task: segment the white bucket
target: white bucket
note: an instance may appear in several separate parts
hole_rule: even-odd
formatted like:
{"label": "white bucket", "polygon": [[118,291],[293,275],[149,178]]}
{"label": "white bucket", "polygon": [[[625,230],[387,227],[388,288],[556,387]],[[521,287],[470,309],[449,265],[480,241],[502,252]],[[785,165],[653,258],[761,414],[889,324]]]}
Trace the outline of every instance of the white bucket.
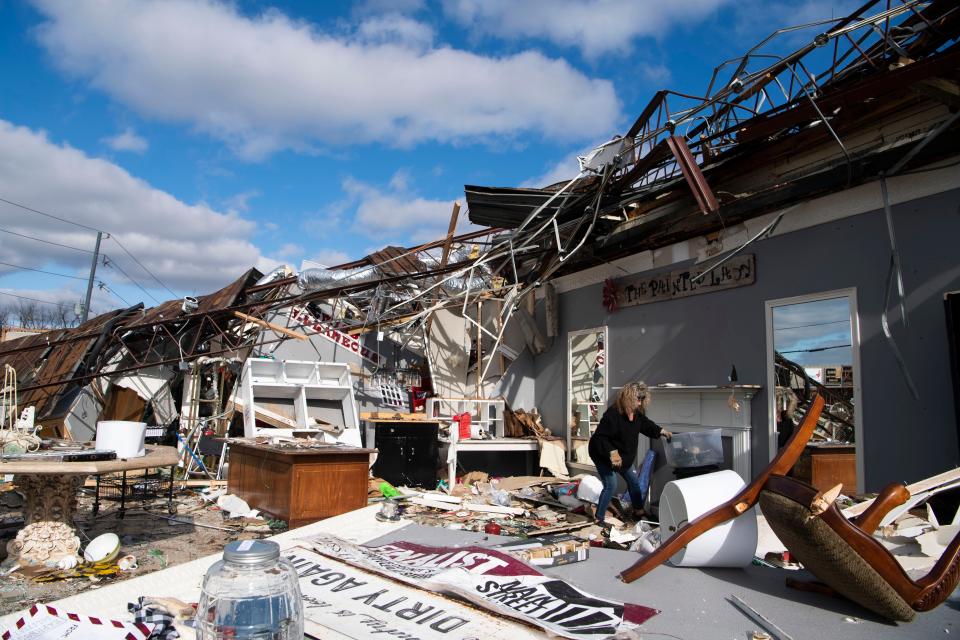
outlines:
{"label": "white bucket", "polygon": [[[745,487],[745,483],[735,471],[724,470],[718,472],[672,481],[666,484],[660,498],[659,507],[662,540],[667,540],[680,527],[730,499]],[[757,549],[758,535],[755,509],[751,509],[732,520],[713,528],[695,539],[670,559],[671,565],[690,567],[740,567],[750,565]]]}
{"label": "white bucket", "polygon": [[145,448],[144,444],[145,438],[146,423],[129,421],[97,421],[96,450],[114,450],[119,458],[133,458],[145,456]]}

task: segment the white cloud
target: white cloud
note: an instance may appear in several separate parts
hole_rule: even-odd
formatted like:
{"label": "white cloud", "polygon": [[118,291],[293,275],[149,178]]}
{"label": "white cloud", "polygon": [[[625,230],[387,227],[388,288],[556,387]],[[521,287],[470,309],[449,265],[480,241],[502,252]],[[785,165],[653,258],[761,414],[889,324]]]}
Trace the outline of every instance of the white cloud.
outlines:
{"label": "white cloud", "polygon": [[340,250],[334,249],[323,249],[313,254],[308,260],[330,267],[340,265],[351,261],[351,257],[346,253]]}
{"label": "white cloud", "polygon": [[573,154],[557,162],[542,174],[538,176],[524,181],[518,186],[530,188],[541,188],[561,182],[567,182],[579,175],[580,169],[578,160],[578,156],[589,152],[591,149],[586,149],[579,153]]}
{"label": "white cloud", "polygon": [[109,147],[116,151],[128,151],[136,153],[143,153],[148,149],[149,145],[148,141],[144,138],[138,135],[132,128],[128,127],[122,132],[114,136],[108,137],[101,140]]}
{"label": "white cloud", "polygon": [[[790,0],[782,1],[760,0],[742,0],[735,5],[732,23],[736,35],[745,40],[744,51],[751,45],[759,42],[773,33],[776,29],[842,18],[849,14],[862,4],[856,0]],[[782,54],[791,49],[795,49],[811,42],[815,36],[827,30],[832,25],[824,24],[781,34],[764,47],[763,51],[778,51]],[[772,23],[769,16],[776,16],[776,20]]]}
{"label": "white cloud", "polygon": [[586,76],[561,59],[552,59],[532,50],[496,58],[427,43],[428,27],[418,28],[409,20],[393,31],[366,24],[382,41],[372,44],[360,36],[325,33],[273,10],[251,18],[240,14],[234,5],[205,0],[67,2],[62,0],[34,0],[47,19],[36,33],[56,65],[147,117],[190,124],[229,143],[245,158],[260,158],[278,149],[310,150],[315,146],[375,142],[403,146],[426,141],[459,142],[531,134],[560,139],[591,139],[616,129],[622,109],[611,82]]}
{"label": "white cloud", "polygon": [[248,190],[233,195],[225,199],[224,203],[228,208],[229,211],[234,211],[244,213],[249,211],[250,205],[250,201],[262,195],[258,190]]}
{"label": "white cloud", "polygon": [[275,251],[276,256],[282,258],[287,259],[294,257],[301,256],[304,252],[303,246],[293,243],[285,243]]}
{"label": "white cloud", "polygon": [[593,58],[602,54],[628,52],[637,37],[658,37],[677,24],[701,19],[730,0],[686,0],[682,2],[665,2],[659,0],[527,0],[520,2],[509,0],[444,0],[443,4],[446,14],[455,21],[481,34],[510,39],[533,37],[550,41],[558,45],[577,48],[586,56]]}
{"label": "white cloud", "polygon": [[[345,198],[331,205],[309,222],[309,228],[325,229],[350,225],[353,233],[377,241],[381,249],[386,243],[407,246],[443,238],[447,231],[455,199],[432,199],[421,196],[411,186],[412,179],[406,170],[398,170],[383,188],[348,176],[341,182]],[[468,223],[464,214],[460,215],[457,232],[461,233],[478,228]]]}
{"label": "white cloud", "polygon": [[422,10],[425,6],[424,0],[365,0],[356,5],[355,10],[359,13],[384,13],[388,12],[403,13],[414,13]]}
{"label": "white cloud", "polygon": [[439,238],[445,234],[448,227],[454,200],[440,200],[424,198],[405,189],[388,188],[386,191],[351,178],[344,181],[343,188],[357,202],[354,220],[354,229],[370,237],[387,239],[408,238],[415,244]]}
{"label": "white cloud", "polygon": [[365,43],[377,45],[391,43],[407,45],[418,51],[426,51],[433,43],[435,34],[430,26],[412,19],[396,14],[387,14],[370,18],[362,22],[357,30],[358,38]]}
{"label": "white cloud", "polygon": [[[252,266],[269,262],[249,240],[257,225],[233,213],[219,212],[202,203],[188,204],[133,176],[116,164],[89,156],[76,148],[51,142],[45,134],[0,120],[0,195],[6,199],[115,235],[125,248],[163,282],[176,291],[209,292],[233,280]],[[86,276],[90,264],[91,254],[5,234],[0,245],[0,261],[39,269],[54,263],[58,272]],[[92,251],[95,232],[36,214],[0,202],[0,215],[5,229],[64,245]],[[120,268],[143,285],[155,290],[160,286],[126,255],[114,239],[104,239],[101,250]],[[100,267],[97,275],[116,290],[127,278],[116,268]],[[156,297],[170,297],[166,291]]]}
{"label": "white cloud", "polygon": [[670,70],[667,66],[657,63],[640,62],[637,66],[638,71],[644,80],[656,86],[656,88],[664,88],[667,83],[673,78]]}

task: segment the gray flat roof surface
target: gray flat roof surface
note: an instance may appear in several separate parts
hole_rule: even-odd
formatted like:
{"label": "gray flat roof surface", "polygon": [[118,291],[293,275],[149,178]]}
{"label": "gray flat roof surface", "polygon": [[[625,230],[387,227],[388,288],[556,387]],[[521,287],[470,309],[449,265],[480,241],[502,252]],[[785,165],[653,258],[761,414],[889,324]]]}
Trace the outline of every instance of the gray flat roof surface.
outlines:
{"label": "gray flat roof surface", "polygon": [[[636,553],[592,547],[588,561],[542,570],[546,573],[561,578],[593,594],[660,609],[660,613],[641,626],[642,638],[656,638],[744,640],[760,627],[728,601],[731,595],[739,596],[795,640],[843,638],[847,639],[960,638],[960,589],[956,590],[945,602],[931,612],[921,613],[910,623],[889,623],[846,599],[796,591],[785,586],[785,577],[812,578],[807,572],[752,566],[742,569],[713,569],[677,568],[664,564],[630,585],[623,583],[615,576],[638,559]],[[373,545],[402,540],[437,546],[477,545],[490,546],[515,539],[412,524],[398,531],[367,543]]]}

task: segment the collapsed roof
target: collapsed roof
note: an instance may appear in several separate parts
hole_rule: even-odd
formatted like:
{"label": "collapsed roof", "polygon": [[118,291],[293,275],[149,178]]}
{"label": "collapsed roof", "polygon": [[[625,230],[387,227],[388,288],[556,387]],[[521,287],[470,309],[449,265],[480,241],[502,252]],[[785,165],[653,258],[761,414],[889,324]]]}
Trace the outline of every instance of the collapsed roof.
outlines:
{"label": "collapsed roof", "polygon": [[[581,172],[568,181],[540,189],[465,186],[470,221],[489,228],[454,238],[456,206],[447,238],[408,249],[389,247],[357,261],[331,268],[309,269],[294,277],[281,270],[262,277],[254,269],[221,291],[201,298],[197,310],[187,311],[178,300],[145,310],[140,305],[101,316],[77,328],[23,338],[0,346],[0,365],[10,363],[18,372],[24,404],[37,404],[40,417],[52,415],[51,400],[94,377],[248,348],[278,310],[296,305],[323,307],[317,315],[351,336],[387,328],[409,341],[428,334],[432,315],[441,308],[458,311],[483,334],[483,379],[520,300],[542,281],[616,258],[700,236],[721,233],[736,224],[805,200],[953,157],[960,148],[960,45],[960,8],[954,0],[883,2],[871,0],[847,17],[780,29],[741,56],[718,64],[702,96],[659,90],[628,131],[581,158]],[[495,322],[476,322],[466,313],[469,307],[490,298],[498,301]],[[787,55],[775,53],[775,46],[805,33],[809,43]]]}
{"label": "collapsed roof", "polygon": [[[702,97],[668,90],[658,91],[629,130],[581,159],[581,172],[569,181],[538,190],[465,186],[471,222],[511,229],[514,246],[537,247],[540,256],[523,275],[529,283],[626,255],[717,232],[748,219],[808,199],[952,156],[960,146],[956,112],[960,104],[960,51],[956,41],[960,23],[960,7],[951,0],[884,2],[870,1],[845,18],[780,29],[741,56],[717,65]],[[808,33],[809,42],[789,55],[776,54],[775,45]]]}

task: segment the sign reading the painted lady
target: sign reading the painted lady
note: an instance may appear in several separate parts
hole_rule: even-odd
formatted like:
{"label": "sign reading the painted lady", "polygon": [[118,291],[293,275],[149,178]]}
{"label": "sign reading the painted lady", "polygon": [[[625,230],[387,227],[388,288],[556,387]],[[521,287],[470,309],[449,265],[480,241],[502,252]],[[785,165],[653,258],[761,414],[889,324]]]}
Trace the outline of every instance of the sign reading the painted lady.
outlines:
{"label": "sign reading the painted lady", "polygon": [[615,287],[617,307],[634,306],[749,285],[754,283],[756,271],[755,255],[749,254],[732,258],[726,262],[710,270],[698,280],[693,280],[706,270],[699,265],[650,276],[638,276],[619,279],[615,281]]}

